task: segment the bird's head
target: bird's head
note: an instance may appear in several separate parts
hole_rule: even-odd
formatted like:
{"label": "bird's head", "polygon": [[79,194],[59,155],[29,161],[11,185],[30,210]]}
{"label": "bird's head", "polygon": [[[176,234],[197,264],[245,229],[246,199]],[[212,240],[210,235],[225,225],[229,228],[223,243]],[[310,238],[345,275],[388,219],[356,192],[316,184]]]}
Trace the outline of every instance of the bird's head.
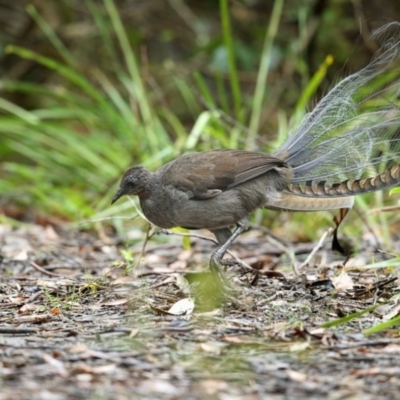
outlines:
{"label": "bird's head", "polygon": [[141,197],[146,193],[147,189],[148,180],[151,173],[148,170],[141,166],[138,166],[131,168],[125,172],[121,179],[120,186],[112,200],[111,204],[115,203],[119,198],[125,195],[137,195]]}

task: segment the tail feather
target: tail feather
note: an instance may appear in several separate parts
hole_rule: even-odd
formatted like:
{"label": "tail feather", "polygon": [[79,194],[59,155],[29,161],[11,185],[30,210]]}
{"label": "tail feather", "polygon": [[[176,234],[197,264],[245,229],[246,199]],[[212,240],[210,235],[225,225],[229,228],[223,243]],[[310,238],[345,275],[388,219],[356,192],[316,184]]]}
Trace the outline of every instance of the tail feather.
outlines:
{"label": "tail feather", "polygon": [[307,212],[329,210],[333,210],[341,208],[352,208],[354,201],[354,197],[330,197],[332,198],[321,197],[317,198],[313,197],[304,197],[304,195],[298,195],[293,193],[279,192],[270,193],[264,206],[265,208],[278,210],[291,211],[303,211]]}
{"label": "tail feather", "polygon": [[[292,192],[300,195],[335,196],[351,195],[368,191],[378,190],[398,184],[398,166],[400,158],[400,23],[395,22],[384,26],[373,38],[381,41],[381,47],[369,65],[338,83],[317,105],[313,111],[307,114],[298,128],[294,130],[287,140],[277,151],[274,156],[283,160],[292,167],[294,174]],[[395,165],[387,177],[385,170]],[[309,185],[308,181],[321,182]]]}
{"label": "tail feather", "polygon": [[285,191],[300,196],[307,197],[330,198],[336,198],[346,196],[351,196],[381,190],[400,185],[400,165],[396,165],[395,167],[389,168],[381,174],[375,176],[370,178],[350,180],[346,180],[340,183],[330,184],[325,181],[308,181],[303,184],[290,184]]}

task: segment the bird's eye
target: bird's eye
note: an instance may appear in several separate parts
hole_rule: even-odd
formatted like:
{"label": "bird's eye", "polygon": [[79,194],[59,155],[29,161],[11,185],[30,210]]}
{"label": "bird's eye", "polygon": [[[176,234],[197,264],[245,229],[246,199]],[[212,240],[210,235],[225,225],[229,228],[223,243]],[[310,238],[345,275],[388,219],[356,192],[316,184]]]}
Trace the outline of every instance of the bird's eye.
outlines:
{"label": "bird's eye", "polygon": [[127,181],[129,182],[126,182],[126,186],[130,189],[134,189],[136,186],[136,182],[131,181]]}

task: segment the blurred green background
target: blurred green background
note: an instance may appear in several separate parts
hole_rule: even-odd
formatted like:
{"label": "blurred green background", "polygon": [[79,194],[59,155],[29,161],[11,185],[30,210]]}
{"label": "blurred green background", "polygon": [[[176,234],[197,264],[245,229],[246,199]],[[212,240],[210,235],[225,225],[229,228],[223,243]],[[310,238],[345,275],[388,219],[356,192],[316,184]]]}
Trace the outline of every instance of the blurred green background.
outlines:
{"label": "blurred green background", "polygon": [[[400,2],[396,0],[236,0],[106,0],[10,1],[1,0],[0,5],[0,213],[4,218],[41,222],[104,220],[118,225],[118,217],[135,214],[129,201],[110,207],[110,200],[123,171],[134,164],[143,164],[152,170],[184,152],[223,147],[271,151],[283,141],[290,129],[336,81],[366,65],[378,46],[369,38],[372,30],[394,20],[400,20]],[[275,215],[267,220],[272,224],[278,217],[280,226],[288,217]]]}

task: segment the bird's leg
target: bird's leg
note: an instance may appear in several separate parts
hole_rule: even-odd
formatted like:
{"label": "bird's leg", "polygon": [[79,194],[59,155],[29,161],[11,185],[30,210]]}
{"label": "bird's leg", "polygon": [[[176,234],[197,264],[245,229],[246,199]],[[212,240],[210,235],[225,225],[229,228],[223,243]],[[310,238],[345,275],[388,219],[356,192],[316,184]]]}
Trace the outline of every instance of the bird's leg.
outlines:
{"label": "bird's leg", "polygon": [[220,267],[223,262],[222,260],[226,252],[230,246],[243,231],[247,229],[249,222],[248,218],[238,221],[237,227],[227,241],[222,245],[211,255],[210,264],[210,269],[220,272]]}

